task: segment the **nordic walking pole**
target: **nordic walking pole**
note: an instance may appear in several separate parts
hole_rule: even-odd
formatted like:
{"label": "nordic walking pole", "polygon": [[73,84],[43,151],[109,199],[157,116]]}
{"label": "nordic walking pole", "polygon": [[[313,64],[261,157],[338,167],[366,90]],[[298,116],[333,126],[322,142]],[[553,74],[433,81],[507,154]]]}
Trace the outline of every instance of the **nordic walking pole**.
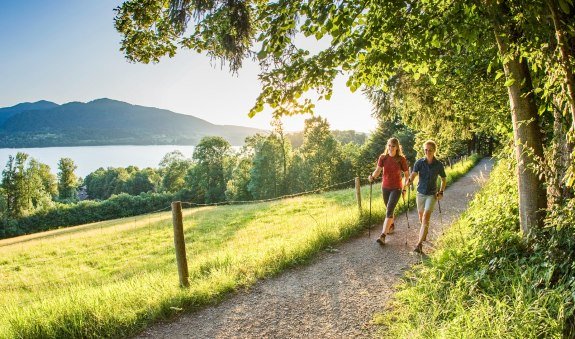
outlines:
{"label": "nordic walking pole", "polygon": [[[405,233],[405,243],[407,246],[407,234],[409,230],[409,218],[408,220],[409,199],[407,202],[407,207],[405,211],[406,212],[405,214],[407,222],[407,231]],[[405,198],[402,192],[402,198],[404,203],[404,207],[406,205]]]}
{"label": "nordic walking pole", "polygon": [[[405,237],[405,245],[407,245],[407,239],[410,227],[409,223],[408,214],[409,209],[410,191],[411,186],[408,180],[408,194],[407,205],[405,213],[407,222],[407,229]],[[402,197],[404,201],[404,206],[405,204],[405,199],[403,194],[402,193]],[[411,176],[411,173],[409,173],[409,176]]]}
{"label": "nordic walking pole", "polygon": [[438,203],[438,207],[440,216],[440,220],[442,224],[443,222],[442,218],[441,205],[439,199],[437,202]]}
{"label": "nordic walking pole", "polygon": [[440,217],[440,222],[443,224],[442,214],[440,201],[438,199],[437,204],[438,202],[438,206]]}
{"label": "nordic walking pole", "polygon": [[372,210],[371,212],[372,198],[372,193],[373,179],[370,183],[370,191],[369,208],[369,217],[368,232],[368,236],[370,239],[371,221],[371,216]]}
{"label": "nordic walking pole", "polygon": [[[438,199],[437,201],[440,217],[440,221],[442,225],[443,223],[442,214],[440,201]],[[441,184],[438,185],[440,185],[439,187],[441,188]]]}

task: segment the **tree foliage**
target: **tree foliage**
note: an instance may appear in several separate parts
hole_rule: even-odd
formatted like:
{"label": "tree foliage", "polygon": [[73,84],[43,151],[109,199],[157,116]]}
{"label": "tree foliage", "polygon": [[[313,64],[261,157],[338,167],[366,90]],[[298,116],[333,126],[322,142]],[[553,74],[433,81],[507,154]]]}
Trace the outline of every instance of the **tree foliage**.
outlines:
{"label": "tree foliage", "polygon": [[[546,159],[542,145],[549,144],[541,130],[553,130],[542,116],[547,111],[560,111],[556,116],[563,118],[573,134],[575,119],[575,81],[573,77],[575,50],[574,3],[566,0],[487,0],[459,1],[447,0],[374,2],[362,0],[336,1],[317,0],[299,1],[197,1],[189,0],[166,2],[129,0],[117,8],[116,27],[123,36],[122,48],[129,60],[145,62],[156,61],[163,55],[174,56],[178,45],[208,54],[230,64],[231,71],[236,71],[244,58],[255,55],[260,63],[263,88],[250,113],[259,113],[267,104],[279,115],[311,112],[315,104],[304,93],[314,89],[318,100],[330,99],[334,77],[346,73],[349,89],[370,88],[386,93],[408,126],[418,130],[420,140],[429,135],[437,136],[449,153],[451,143],[476,134],[494,138],[504,136],[511,120],[519,174],[520,221],[525,234],[531,227],[542,224],[541,208],[545,207],[544,177],[533,170],[541,159]],[[561,174],[571,186],[575,181],[572,147],[568,144],[571,170]],[[319,40],[312,51],[304,46],[307,39]],[[507,118],[503,118],[505,97],[508,101]]]}
{"label": "tree foliage", "polygon": [[164,156],[159,165],[159,170],[162,177],[162,191],[169,192],[176,192],[185,187],[185,177],[187,173],[192,167],[192,162],[186,158],[180,151],[173,151]]}
{"label": "tree foliage", "polygon": [[2,187],[4,211],[5,218],[19,218],[30,214],[35,211],[47,208],[52,205],[52,198],[57,195],[56,177],[50,173],[50,168],[46,165],[38,162],[27,154],[22,152],[18,152],[15,157],[10,155],[5,168],[2,173]]}
{"label": "tree foliage", "polygon": [[76,198],[76,192],[78,185],[78,179],[74,172],[77,167],[74,163],[72,159],[68,158],[61,158],[58,164],[59,171],[57,175],[58,177],[58,187],[59,197],[61,200],[74,199]]}
{"label": "tree foliage", "polygon": [[248,189],[253,197],[257,200],[272,198],[285,194],[284,187],[285,178],[284,169],[284,155],[285,151],[282,146],[280,138],[276,134],[272,134],[266,137],[260,135],[253,139],[254,155],[252,161],[252,167],[250,173],[250,181],[248,185]]}
{"label": "tree foliage", "polygon": [[[93,172],[87,175],[84,181],[89,199],[93,199],[104,200],[109,198],[113,195],[125,193],[132,195],[139,195],[140,193],[159,192],[161,187],[162,179],[156,170],[149,168],[141,170],[134,166],[130,166],[126,168],[117,168],[109,167],[106,169],[100,168]],[[168,177],[165,181],[172,180],[173,172],[165,172]]]}
{"label": "tree foliage", "polygon": [[308,189],[315,189],[331,185],[336,183],[334,179],[333,172],[338,170],[341,161],[341,157],[339,145],[333,136],[330,132],[327,120],[320,117],[313,117],[305,120],[304,133],[304,141],[301,147],[301,153],[305,163],[305,171],[304,175],[308,175]]}
{"label": "tree foliage", "polygon": [[232,164],[230,163],[231,149],[231,145],[224,139],[220,137],[204,137],[196,147],[193,154],[194,165],[188,173],[186,179],[186,185],[190,188],[193,195],[197,198],[199,202],[211,203],[216,202],[221,202],[225,200],[226,183],[230,179]]}

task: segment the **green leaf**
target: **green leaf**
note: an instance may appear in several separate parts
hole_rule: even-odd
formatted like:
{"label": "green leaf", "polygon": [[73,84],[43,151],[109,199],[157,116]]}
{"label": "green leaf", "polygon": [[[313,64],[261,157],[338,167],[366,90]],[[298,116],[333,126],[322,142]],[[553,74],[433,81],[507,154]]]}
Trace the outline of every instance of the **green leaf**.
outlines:
{"label": "green leaf", "polygon": [[267,56],[267,51],[262,49],[263,50],[259,50],[261,51],[257,53],[257,58],[260,60],[262,60],[266,58]]}
{"label": "green leaf", "polygon": [[495,80],[497,80],[503,76],[504,74],[504,72],[499,70],[496,73]]}
{"label": "green leaf", "polygon": [[538,110],[538,114],[540,114],[540,115],[544,113],[545,112],[547,108],[546,105],[540,105]]}
{"label": "green leaf", "polygon": [[441,44],[439,40],[437,35],[433,35],[431,43],[433,47],[438,48],[442,45]]}
{"label": "green leaf", "polygon": [[559,0],[559,5],[561,9],[565,14],[569,14],[570,13],[570,9],[569,5],[566,1],[562,0]]}
{"label": "green leaf", "polygon": [[418,73],[425,74],[427,74],[429,71],[429,66],[427,64],[423,64],[419,66]]}
{"label": "green leaf", "polygon": [[513,85],[515,83],[515,79],[509,78],[511,79],[507,79],[507,80],[504,85],[504,86],[508,87]]}

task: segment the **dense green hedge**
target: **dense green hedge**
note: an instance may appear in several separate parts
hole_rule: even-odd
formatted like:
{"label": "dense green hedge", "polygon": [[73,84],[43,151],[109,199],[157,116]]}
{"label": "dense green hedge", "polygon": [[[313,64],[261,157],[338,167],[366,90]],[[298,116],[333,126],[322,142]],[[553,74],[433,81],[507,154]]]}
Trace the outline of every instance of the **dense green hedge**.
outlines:
{"label": "dense green hedge", "polygon": [[136,196],[125,194],[116,195],[104,201],[84,201],[74,204],[63,204],[57,203],[55,207],[51,209],[38,212],[32,215],[16,220],[2,220],[0,224],[0,238],[5,238],[43,231],[56,228],[83,224],[93,222],[137,215],[148,213],[169,208],[172,201],[180,200],[184,197],[179,194],[161,193],[143,193]]}

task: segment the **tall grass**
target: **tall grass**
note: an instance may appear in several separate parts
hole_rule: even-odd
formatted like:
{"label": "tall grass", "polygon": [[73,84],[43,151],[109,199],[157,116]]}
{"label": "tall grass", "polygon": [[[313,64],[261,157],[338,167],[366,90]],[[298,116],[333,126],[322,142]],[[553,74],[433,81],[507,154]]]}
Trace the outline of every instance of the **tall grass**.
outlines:
{"label": "tall grass", "polygon": [[488,183],[474,199],[464,216],[450,228],[440,240],[437,251],[427,260],[407,273],[404,281],[399,287],[394,300],[386,311],[375,316],[375,322],[381,325],[380,333],[383,337],[398,338],[402,337],[417,338],[559,338],[564,334],[566,317],[572,312],[575,293],[566,282],[552,281],[544,258],[537,258],[530,246],[522,239],[519,228],[517,191],[513,163],[508,160],[501,160],[492,172]]}
{"label": "tall grass", "polygon": [[[362,190],[363,212],[359,213],[353,189],[348,189],[260,204],[211,207],[184,210],[184,229],[188,259],[190,288],[179,288],[175,259],[170,212],[97,223],[25,237],[0,241],[0,338],[93,337],[120,337],[133,335],[155,321],[172,317],[180,312],[218,301],[230,292],[253,284],[256,280],[274,275],[285,269],[308,261],[314,254],[358,233],[367,226],[369,186],[363,186]],[[377,193],[373,198],[372,209],[373,221],[382,220],[384,213],[383,204]],[[472,167],[473,159],[454,167],[450,172],[450,180],[454,180]]]}

